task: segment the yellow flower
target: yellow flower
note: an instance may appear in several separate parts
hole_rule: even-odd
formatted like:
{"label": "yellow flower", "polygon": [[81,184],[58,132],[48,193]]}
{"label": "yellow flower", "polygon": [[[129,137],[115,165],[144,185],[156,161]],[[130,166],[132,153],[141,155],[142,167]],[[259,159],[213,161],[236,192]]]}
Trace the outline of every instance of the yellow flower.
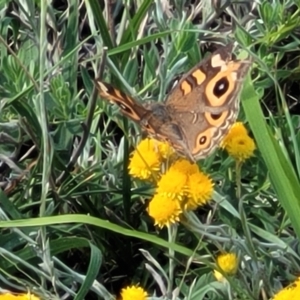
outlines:
{"label": "yellow flower", "polygon": [[4,294],[0,294],[0,300],[39,300],[41,299],[37,297],[30,293],[24,294],[16,294],[6,293]]}
{"label": "yellow flower", "polygon": [[229,275],[233,275],[237,272],[238,264],[238,259],[235,253],[225,253],[220,255],[217,258],[217,263],[220,269],[225,273]]}
{"label": "yellow flower", "polygon": [[199,172],[199,168],[196,164],[192,163],[185,159],[179,159],[173,163],[166,173],[162,175],[160,181],[158,182],[157,193],[167,194],[170,198],[177,198],[181,201],[186,193],[188,178],[190,175]]}
{"label": "yellow flower", "polygon": [[171,147],[169,143],[165,142],[160,142],[156,141],[157,144],[158,142],[158,148],[161,155],[164,159],[166,159],[173,155],[174,153],[174,149]]}
{"label": "yellow flower", "polygon": [[172,169],[177,170],[184,174],[189,175],[196,173],[200,170],[199,169],[198,165],[189,161],[185,159],[180,159],[175,162],[174,163],[170,168],[172,171]]}
{"label": "yellow flower", "polygon": [[211,198],[213,190],[213,184],[211,179],[200,171],[197,164],[191,163],[187,160],[183,159],[180,159],[174,163],[164,175],[163,174],[158,184],[156,192],[159,194],[163,194],[173,199],[177,199],[182,201],[182,207],[185,209],[191,210],[196,208],[200,205],[204,204]]}
{"label": "yellow flower", "polygon": [[247,135],[248,133],[246,128],[242,122],[235,122],[231,127],[225,138],[225,139],[227,138],[229,139],[237,135]]}
{"label": "yellow flower", "polygon": [[211,198],[212,197],[213,189],[213,185],[214,185],[211,179],[206,175],[198,170],[198,172],[190,175],[188,178],[187,188],[188,194],[188,199],[186,203],[185,208],[189,210],[193,210],[197,208],[198,206],[206,204]]}
{"label": "yellow flower", "polygon": [[162,161],[162,156],[159,150],[158,144],[161,143],[154,140],[148,138],[142,141],[141,141],[132,155],[129,165],[129,174],[137,178],[144,180],[148,179],[154,174],[158,173],[160,169],[160,165]]}
{"label": "yellow flower", "polygon": [[256,148],[255,144],[252,138],[250,138],[245,127],[244,127],[243,123],[239,122],[236,122],[231,128],[228,134],[227,135],[223,140],[221,144],[221,147],[226,149],[226,150],[229,154],[231,156],[238,161],[242,162],[254,155],[253,154]]}
{"label": "yellow flower", "polygon": [[124,300],[145,300],[148,295],[146,291],[142,288],[137,286],[128,286],[130,287],[123,288],[121,292],[121,299]]}
{"label": "yellow flower", "polygon": [[180,203],[177,199],[173,199],[166,194],[156,194],[152,199],[149,204],[148,209],[148,214],[154,219],[155,223],[155,225],[157,225],[161,228],[164,226],[169,226],[179,221],[179,217],[182,212],[181,208]]}
{"label": "yellow flower", "polygon": [[186,189],[187,177],[187,175],[178,170],[177,170],[171,166],[168,171],[164,174],[162,176],[158,183],[157,190],[155,191],[159,194],[165,195],[173,199],[178,198],[176,199],[182,200],[183,197]]}
{"label": "yellow flower", "polygon": [[273,300],[296,300],[300,299],[300,277],[298,277],[293,283],[281,290],[273,297]]}

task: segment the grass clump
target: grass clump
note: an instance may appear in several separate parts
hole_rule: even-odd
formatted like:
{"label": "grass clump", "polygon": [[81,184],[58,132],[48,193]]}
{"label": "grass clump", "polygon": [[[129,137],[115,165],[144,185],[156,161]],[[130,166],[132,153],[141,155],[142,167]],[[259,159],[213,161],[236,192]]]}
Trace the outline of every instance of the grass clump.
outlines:
{"label": "grass clump", "polygon": [[[1,162],[0,221],[0,299],[121,299],[125,300],[164,299],[295,299],[299,295],[300,175],[299,136],[299,40],[300,8],[296,1],[251,2],[235,3],[228,1],[119,1],[51,2],[21,1],[1,1],[0,6],[0,63],[1,129],[0,158]],[[147,105],[148,100],[163,101],[176,80],[201,61],[205,55],[230,42],[235,42],[253,62],[251,71],[245,82],[241,97],[241,107],[236,128],[240,128],[211,155],[195,164],[177,156],[176,151],[152,140],[142,152],[152,164],[143,164],[143,159],[136,158],[143,140],[140,127],[122,116],[117,108],[98,97],[93,80],[99,77]]]}

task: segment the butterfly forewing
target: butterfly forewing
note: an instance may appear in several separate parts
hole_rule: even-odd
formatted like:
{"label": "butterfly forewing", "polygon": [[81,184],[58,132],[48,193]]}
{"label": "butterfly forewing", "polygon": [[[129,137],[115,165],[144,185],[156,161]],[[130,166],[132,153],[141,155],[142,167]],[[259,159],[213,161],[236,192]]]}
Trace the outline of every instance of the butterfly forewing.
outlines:
{"label": "butterfly forewing", "polygon": [[[238,60],[233,60],[231,51],[233,46],[232,44],[225,47],[222,47],[201,62],[184,75],[174,89],[170,92],[166,101],[166,105],[172,106],[176,109],[183,111],[192,107],[194,111],[203,112],[204,108],[212,105],[217,107],[218,101],[214,101],[215,96],[211,90],[212,85],[215,87],[214,92],[218,93],[220,87],[226,87],[226,81],[220,80],[232,72],[237,70],[240,74],[242,71],[241,66],[242,62]],[[221,74],[225,72],[227,68],[227,74]],[[229,65],[231,69],[228,69]]]}
{"label": "butterfly forewing", "polygon": [[107,83],[99,81],[100,80],[95,80],[95,84],[100,96],[105,99],[117,105],[120,109],[124,115],[135,121],[140,121],[142,117],[148,113],[149,113],[149,111],[132,98],[127,95],[123,92],[116,89],[114,87]]}

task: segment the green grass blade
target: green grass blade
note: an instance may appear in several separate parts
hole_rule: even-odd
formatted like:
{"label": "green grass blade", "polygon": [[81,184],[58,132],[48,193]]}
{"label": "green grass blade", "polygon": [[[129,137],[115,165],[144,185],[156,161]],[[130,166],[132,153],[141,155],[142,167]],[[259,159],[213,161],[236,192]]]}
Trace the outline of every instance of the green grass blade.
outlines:
{"label": "green grass blade", "polygon": [[74,299],[75,300],[85,299],[86,294],[88,293],[98,275],[102,261],[102,256],[101,252],[97,247],[90,243],[89,242],[89,246],[91,250],[89,266],[86,274],[87,274],[83,283],[81,286],[79,291]]}
{"label": "green grass blade", "polygon": [[131,230],[102,219],[84,215],[70,214],[72,215],[65,215],[49,217],[43,217],[32,219],[10,221],[0,222],[0,228],[21,227],[41,226],[62,224],[71,223],[77,223],[88,224],[112,231],[120,234],[125,236],[132,237],[147,241],[166,248],[170,248],[177,252],[185,255],[190,256],[194,255],[192,250],[180,245],[173,243],[168,242],[158,237],[147,233],[141,232],[135,230]]}
{"label": "green grass blade", "polygon": [[89,1],[91,8],[94,13],[95,20],[99,28],[102,40],[103,40],[104,45],[108,47],[108,49],[110,49],[114,47],[113,43],[110,36],[103,14],[98,1]]}
{"label": "green grass blade", "polygon": [[252,130],[259,150],[263,157],[270,174],[271,182],[280,202],[289,216],[293,227],[299,238],[300,238],[300,224],[299,220],[300,212],[300,205],[299,200],[300,190],[300,186],[294,171],[292,167],[282,152],[277,142],[269,131],[259,104],[259,100],[251,83],[249,77],[245,84],[241,97],[243,100],[242,104],[248,121]]}

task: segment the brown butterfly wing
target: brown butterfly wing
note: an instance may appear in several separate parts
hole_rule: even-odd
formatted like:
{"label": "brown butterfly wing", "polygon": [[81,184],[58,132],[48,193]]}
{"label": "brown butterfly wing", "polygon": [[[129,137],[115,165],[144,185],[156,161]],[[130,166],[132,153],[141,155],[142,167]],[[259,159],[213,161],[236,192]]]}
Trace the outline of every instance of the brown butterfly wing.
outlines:
{"label": "brown butterfly wing", "polygon": [[100,96],[105,99],[117,105],[120,109],[123,114],[134,121],[138,123],[147,134],[159,140],[168,140],[169,135],[172,140],[173,136],[178,134],[176,125],[166,124],[167,123],[171,123],[172,121],[167,112],[164,104],[160,104],[156,103],[146,108],[140,104],[134,99],[130,97],[121,91],[120,91],[109,84],[99,80],[95,80],[95,84]]}
{"label": "brown butterfly wing", "polygon": [[[169,94],[166,101],[166,105],[173,107],[173,109],[180,111],[184,111],[191,108],[195,111],[204,112],[210,107],[221,106],[226,100],[228,104],[230,91],[232,91],[234,87],[234,81],[230,79],[232,86],[220,90],[219,87],[224,83],[230,84],[219,80],[223,78],[232,75],[232,72],[237,72],[242,73],[241,65],[243,64],[246,68],[243,73],[246,73],[249,66],[248,61],[233,60],[232,55],[232,44],[220,48],[211,55],[206,58],[184,75],[176,86]],[[199,102],[199,97],[201,98]]]}
{"label": "brown butterfly wing", "polygon": [[167,141],[177,149],[181,149],[185,147],[185,140],[183,140],[182,131],[173,119],[165,105],[160,103],[153,103],[147,108],[138,103],[138,102],[124,93],[116,89],[109,84],[95,79],[95,84],[100,96],[105,99],[119,106],[122,113],[134,121],[138,122],[142,128],[144,130],[151,136],[159,140]]}
{"label": "brown butterfly wing", "polygon": [[117,105],[120,109],[123,114],[133,120],[137,122],[139,122],[143,117],[149,113],[149,111],[132,98],[127,95],[121,91],[118,90],[109,84],[101,81],[99,80],[95,80],[95,85],[101,97]]}
{"label": "brown butterfly wing", "polygon": [[168,97],[166,104],[170,113],[177,122],[178,126],[182,129],[182,135],[184,136],[186,147],[185,152],[196,159],[203,158],[210,154],[213,150],[221,141],[237,118],[239,107],[238,96],[242,86],[242,82],[250,66],[250,62],[237,60],[232,59],[231,49],[232,45],[226,47],[222,47],[191,70],[183,77],[175,88],[171,92]]}

